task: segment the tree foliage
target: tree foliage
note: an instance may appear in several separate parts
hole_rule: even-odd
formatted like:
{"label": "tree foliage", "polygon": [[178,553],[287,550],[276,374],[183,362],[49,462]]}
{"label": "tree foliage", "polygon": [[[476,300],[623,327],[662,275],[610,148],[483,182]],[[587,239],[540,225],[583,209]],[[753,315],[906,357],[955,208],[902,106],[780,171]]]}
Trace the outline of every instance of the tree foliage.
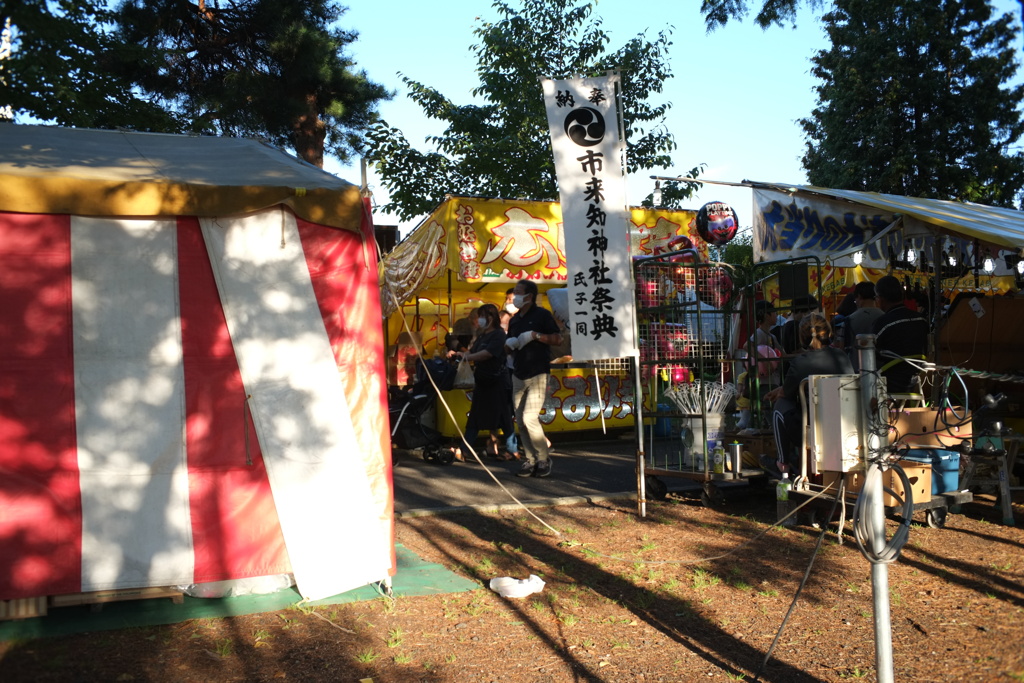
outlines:
{"label": "tree foliage", "polygon": [[987,0],[942,0],[893,4],[888,0],[838,0],[824,19],[833,46],[813,56],[813,73],[822,83],[816,87],[818,103],[810,118],[801,121],[809,141],[803,161],[812,185],[1011,206],[1024,186],[1024,156],[1014,150],[1024,131],[1020,113],[1024,86],[1007,86],[1017,71],[1015,43],[1019,30],[1012,15],[996,16]]}
{"label": "tree foliage", "polygon": [[345,51],[359,34],[335,28],[345,9],[331,0],[197,0],[124,0],[117,9],[118,35],[123,44],[139,46],[133,60],[123,63],[124,73],[132,76],[138,86],[181,116],[188,131],[205,134],[264,137],[274,144],[293,147],[301,158],[322,167],[325,149],[345,162],[361,147],[363,133],[376,118],[377,102],[391,97],[385,88],[369,80],[364,71],[358,71]]}
{"label": "tree foliage", "polygon": [[16,117],[27,116],[67,126],[106,128],[119,127],[152,131],[176,130],[178,125],[174,116],[134,92],[129,79],[117,75],[112,65],[129,61],[131,48],[114,40],[108,29],[113,16],[103,4],[87,0],[5,0],[0,15],[0,22],[9,17],[12,25],[13,43],[12,55],[4,64],[4,90],[0,106],[10,106]]}
{"label": "tree foliage", "polygon": [[628,146],[627,160],[630,171],[669,166],[676,143],[662,125],[670,104],[653,105],[648,99],[661,91],[671,72],[667,57],[672,29],[661,31],[651,40],[641,33],[614,51],[606,50],[610,40],[599,17],[592,16],[594,5],[576,0],[522,0],[521,8],[499,0],[493,5],[500,19],[481,23],[473,32],[478,42],[470,49],[476,58],[480,84],[471,92],[481,103],[458,105],[435,89],[403,76],[411,97],[428,117],[445,123],[445,133],[426,139],[437,151],[420,152],[410,144],[401,131],[382,122],[371,130],[369,156],[392,200],[385,208],[406,219],[431,211],[449,192],[507,198],[557,199],[557,189],[540,78],[600,75],[612,69],[622,72],[622,102]]}
{"label": "tree foliage", "polygon": [[[730,19],[743,20],[749,12],[747,0],[702,0],[701,11],[705,18],[705,25],[709,32],[726,25]],[[803,0],[764,0],[761,8],[755,16],[754,22],[763,29],[776,25],[781,25],[787,22],[794,24],[798,8]],[[813,8],[819,8],[823,4],[821,0],[806,0],[807,5]]]}

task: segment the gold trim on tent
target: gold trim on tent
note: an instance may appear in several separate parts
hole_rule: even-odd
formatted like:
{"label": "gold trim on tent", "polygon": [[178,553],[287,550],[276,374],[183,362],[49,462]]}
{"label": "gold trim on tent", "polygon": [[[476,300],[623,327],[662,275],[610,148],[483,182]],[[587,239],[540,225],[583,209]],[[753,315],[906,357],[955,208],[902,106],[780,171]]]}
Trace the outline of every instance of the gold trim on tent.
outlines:
{"label": "gold trim on tent", "polygon": [[351,230],[360,230],[363,208],[358,187],[269,145],[248,139],[127,132],[0,123],[0,211],[25,213],[72,214],[83,216],[214,216],[246,214],[280,204],[288,205],[297,216],[318,224]]}

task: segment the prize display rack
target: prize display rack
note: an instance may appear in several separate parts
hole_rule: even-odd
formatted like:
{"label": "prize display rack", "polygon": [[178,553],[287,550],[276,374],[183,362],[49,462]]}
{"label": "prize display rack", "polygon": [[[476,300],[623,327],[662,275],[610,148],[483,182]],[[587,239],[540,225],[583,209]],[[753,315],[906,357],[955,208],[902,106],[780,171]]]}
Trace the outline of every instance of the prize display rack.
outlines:
{"label": "prize display rack", "polygon": [[[764,474],[761,470],[732,466],[727,455],[717,467],[707,441],[724,440],[725,411],[733,408],[722,404],[722,393],[715,390],[732,385],[734,370],[729,346],[739,321],[741,307],[735,267],[727,263],[700,261],[696,251],[687,250],[634,260],[643,414],[643,448],[638,455],[638,465],[649,496],[663,499],[668,489],[662,478],[680,477],[702,482],[701,498],[706,506],[724,501],[718,484]],[[673,400],[688,392],[692,399],[696,391],[696,401],[684,402]]]}

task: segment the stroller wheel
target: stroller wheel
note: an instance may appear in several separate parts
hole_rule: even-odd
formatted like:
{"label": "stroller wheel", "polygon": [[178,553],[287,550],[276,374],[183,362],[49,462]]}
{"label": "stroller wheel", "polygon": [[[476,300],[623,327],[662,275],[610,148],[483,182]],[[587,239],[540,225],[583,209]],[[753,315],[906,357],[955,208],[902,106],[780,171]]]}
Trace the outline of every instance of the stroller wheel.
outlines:
{"label": "stroller wheel", "polygon": [[437,446],[426,446],[423,451],[423,461],[430,463],[434,463],[438,462],[439,458],[440,450]]}
{"label": "stroller wheel", "polygon": [[442,448],[438,450],[438,463],[442,465],[451,465],[455,460],[455,454],[453,450],[448,448]]}

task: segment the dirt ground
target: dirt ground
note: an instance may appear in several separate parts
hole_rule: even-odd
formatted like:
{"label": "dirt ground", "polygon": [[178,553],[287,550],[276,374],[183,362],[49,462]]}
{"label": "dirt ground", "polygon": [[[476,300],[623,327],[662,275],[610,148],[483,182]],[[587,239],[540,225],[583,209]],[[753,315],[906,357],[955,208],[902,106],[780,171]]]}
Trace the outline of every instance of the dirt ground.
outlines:
{"label": "dirt ground", "polygon": [[[631,502],[532,509],[558,536],[525,511],[411,517],[397,521],[397,540],[421,556],[481,582],[481,589],[464,593],[391,599],[222,619],[196,620],[174,625],[0,644],[0,681],[19,681],[419,681],[639,681],[761,680],[782,682],[876,680],[872,588],[869,565],[846,528],[841,546],[830,524],[807,581],[766,666],[762,666],[812,557],[820,534],[814,527],[770,528],[776,508],[771,492],[762,492],[711,509],[694,500],[675,497],[648,504],[648,517],[639,519]],[[1024,505],[1015,504],[1017,527],[1004,526],[990,501],[969,505],[939,530],[915,522],[900,559],[888,568],[895,681],[1024,681]],[[503,599],[485,586],[492,577],[526,578],[532,573],[546,581],[543,591],[522,599]]]}

